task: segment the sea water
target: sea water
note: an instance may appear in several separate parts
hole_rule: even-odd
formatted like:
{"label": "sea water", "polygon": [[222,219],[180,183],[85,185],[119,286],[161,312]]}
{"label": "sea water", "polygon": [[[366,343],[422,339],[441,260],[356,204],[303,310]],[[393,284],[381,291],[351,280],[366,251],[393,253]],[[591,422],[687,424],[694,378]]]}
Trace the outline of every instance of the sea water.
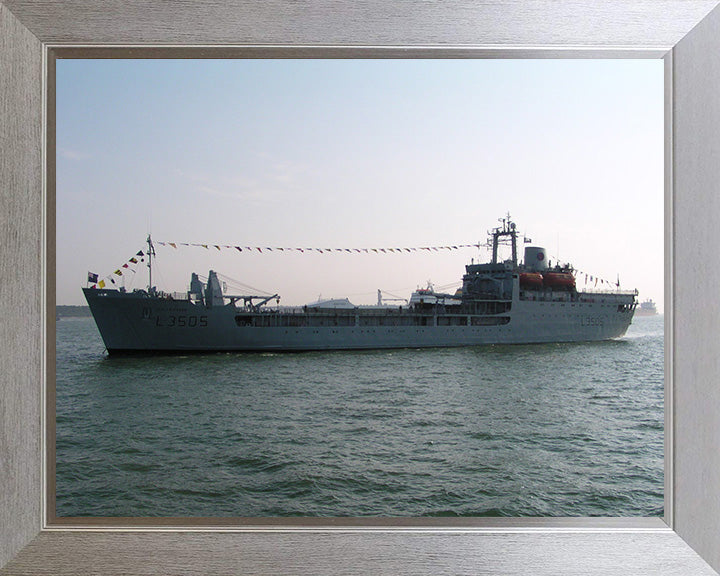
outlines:
{"label": "sea water", "polygon": [[663,316],[635,318],[625,338],[595,343],[478,346],[452,349],[416,349],[291,353],[224,353],[184,356],[108,357],[92,318],[65,318],[57,323],[56,486],[57,516],[377,516],[661,516],[663,512]]}

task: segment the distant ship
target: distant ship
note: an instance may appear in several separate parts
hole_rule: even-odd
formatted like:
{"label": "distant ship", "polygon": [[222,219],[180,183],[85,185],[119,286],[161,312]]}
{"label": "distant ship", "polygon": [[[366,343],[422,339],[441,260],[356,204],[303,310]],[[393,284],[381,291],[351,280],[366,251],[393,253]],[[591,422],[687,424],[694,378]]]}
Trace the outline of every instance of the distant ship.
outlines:
{"label": "distant ship", "polygon": [[[488,263],[466,265],[461,288],[454,294],[436,293],[431,287],[415,291],[404,306],[354,306],[347,300],[323,302],[296,308],[272,308],[265,305],[279,296],[234,295],[224,294],[216,272],[210,270],[205,283],[193,272],[188,292],[172,295],[158,291],[152,284],[153,243],[148,235],[149,287],[128,292],[123,289],[83,288],[84,294],[109,354],[235,351],[289,351],[448,347],[494,344],[596,341],[622,337],[626,332],[635,312],[637,291],[603,291],[581,292],[576,289],[574,270],[570,265],[550,267],[544,247],[525,247],[523,264],[517,261],[517,227],[507,216],[500,226],[488,232],[492,242],[492,260]],[[513,256],[505,261],[498,261],[499,244],[510,244]]]}
{"label": "distant ship", "polygon": [[652,299],[647,299],[640,304],[637,308],[635,314],[638,316],[653,316],[658,314],[656,306]]}

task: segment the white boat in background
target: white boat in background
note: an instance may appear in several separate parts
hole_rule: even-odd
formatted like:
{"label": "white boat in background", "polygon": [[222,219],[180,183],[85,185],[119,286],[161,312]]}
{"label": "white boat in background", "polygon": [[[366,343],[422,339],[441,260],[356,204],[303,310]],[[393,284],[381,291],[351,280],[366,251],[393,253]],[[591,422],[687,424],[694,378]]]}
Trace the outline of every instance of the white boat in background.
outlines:
{"label": "white boat in background", "polygon": [[640,316],[652,316],[659,315],[655,304],[652,299],[647,299],[638,306],[636,310],[635,315]]}

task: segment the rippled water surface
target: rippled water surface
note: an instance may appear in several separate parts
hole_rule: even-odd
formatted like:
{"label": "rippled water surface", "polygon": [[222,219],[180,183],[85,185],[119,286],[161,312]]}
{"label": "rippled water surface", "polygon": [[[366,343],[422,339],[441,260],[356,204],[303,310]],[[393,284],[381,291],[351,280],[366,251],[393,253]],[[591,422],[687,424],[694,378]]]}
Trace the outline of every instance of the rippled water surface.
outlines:
{"label": "rippled water surface", "polygon": [[67,318],[57,323],[57,515],[64,516],[653,516],[663,515],[663,317],[636,318],[624,339],[599,343],[496,346],[444,349],[278,354],[236,353],[184,356],[108,358],[92,318]]}

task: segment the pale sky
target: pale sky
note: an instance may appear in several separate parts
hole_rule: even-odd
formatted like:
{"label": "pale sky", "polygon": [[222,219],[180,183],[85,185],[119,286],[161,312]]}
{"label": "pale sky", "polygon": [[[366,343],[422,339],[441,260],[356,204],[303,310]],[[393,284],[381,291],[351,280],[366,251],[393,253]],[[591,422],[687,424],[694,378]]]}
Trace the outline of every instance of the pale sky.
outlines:
{"label": "pale sky", "polygon": [[[640,301],[650,297],[663,307],[663,60],[502,60],[58,60],[57,65],[57,304],[85,304],[82,293],[89,270],[106,277],[144,248],[148,231],[156,241],[209,244],[210,248],[158,246],[152,284],[165,291],[186,291],[193,271],[205,276],[210,268],[267,293],[280,293],[282,305],[304,304],[322,298],[349,298],[354,304],[374,304],[379,289],[404,297],[430,280],[438,287],[458,286],[469,259],[488,261],[487,250],[468,249],[377,254],[268,251],[263,248],[381,248],[445,246],[482,242],[507,212],[532,242],[579,270],[640,291]],[[139,266],[135,274],[124,270],[128,289],[147,286],[147,269]],[[211,248],[216,245],[242,246],[243,251]]]}

